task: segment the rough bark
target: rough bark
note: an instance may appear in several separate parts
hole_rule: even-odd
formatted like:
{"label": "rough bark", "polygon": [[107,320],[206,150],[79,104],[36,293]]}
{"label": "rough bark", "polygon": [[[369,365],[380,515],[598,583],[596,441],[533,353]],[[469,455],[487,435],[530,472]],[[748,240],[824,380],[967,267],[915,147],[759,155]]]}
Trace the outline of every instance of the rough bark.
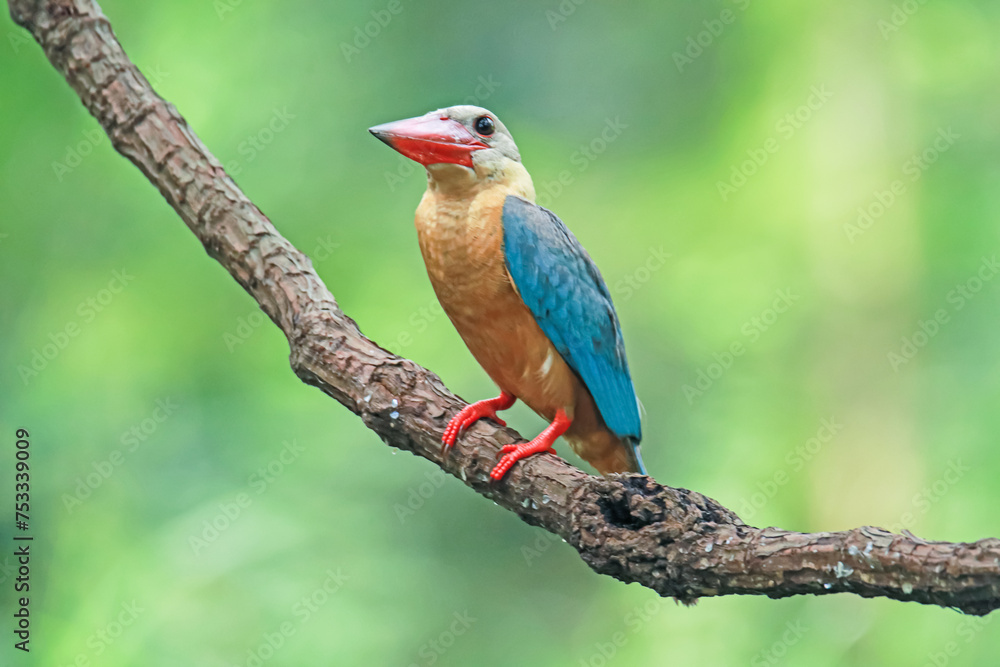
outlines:
{"label": "rough bark", "polygon": [[732,511],[695,492],[661,486],[648,477],[634,476],[591,477],[552,455],[539,455],[517,464],[501,483],[491,484],[488,476],[502,444],[521,440],[515,432],[484,421],[471,428],[448,457],[441,457],[440,437],[448,419],[464,406],[431,371],[385,350],[361,334],[313,270],[310,260],[281,236],[265,215],[245,196],[172,105],[160,98],[124,53],[100,8],[90,0],[9,0],[12,18],[35,36],[47,56],[107,132],[115,149],[139,167],[214,257],[258,303],[289,339],[291,368],[305,382],[318,387],[363,419],[387,444],[422,456],[525,521],[563,537],[595,571],[644,586],[687,603],[708,595],[759,594],[776,598],[801,594],[851,593],[951,607],[970,614],[985,615],[1000,605],[1000,540],[991,538],[972,543],[931,542],[866,526],[847,532],[807,534],[746,526]]}

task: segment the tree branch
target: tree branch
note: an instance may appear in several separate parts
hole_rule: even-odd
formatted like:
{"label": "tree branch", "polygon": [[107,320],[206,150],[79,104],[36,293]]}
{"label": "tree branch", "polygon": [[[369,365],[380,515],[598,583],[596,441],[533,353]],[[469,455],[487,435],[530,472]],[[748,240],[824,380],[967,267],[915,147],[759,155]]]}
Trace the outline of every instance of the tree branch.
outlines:
{"label": "tree branch", "polygon": [[245,196],[172,105],[158,96],[121,48],[107,19],[93,0],[9,0],[12,18],[34,35],[48,57],[106,131],[114,147],[146,175],[213,256],[259,304],[289,339],[292,370],[305,382],[320,388],[363,419],[387,444],[422,456],[526,521],[563,537],[595,571],[689,602],[708,595],[757,594],[776,598],[801,594],[853,593],[950,607],[981,616],[1000,606],[1000,540],[991,538],[972,543],[930,542],[869,527],[844,532],[807,534],[746,526],[732,511],[693,491],[665,487],[643,476],[592,477],[552,455],[537,455],[517,465],[500,484],[490,484],[489,475],[501,445],[521,438],[514,432],[480,421],[444,459],[439,440],[448,417],[464,406],[433,373],[374,344],[340,309],[306,257],[281,236],[265,215]]}

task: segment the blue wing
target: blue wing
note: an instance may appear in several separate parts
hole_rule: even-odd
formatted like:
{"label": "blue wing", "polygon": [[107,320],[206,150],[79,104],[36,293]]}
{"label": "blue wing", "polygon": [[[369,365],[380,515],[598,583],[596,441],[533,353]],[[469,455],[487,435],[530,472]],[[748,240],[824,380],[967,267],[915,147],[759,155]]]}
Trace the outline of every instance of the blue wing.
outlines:
{"label": "blue wing", "polygon": [[596,266],[584,248],[560,219],[548,210],[515,196],[507,196],[502,215],[506,266],[518,291],[539,325],[571,368],[578,374],[593,397],[604,422],[612,432],[637,444],[641,439],[641,426],[638,404],[629,370],[619,323],[609,292]]}

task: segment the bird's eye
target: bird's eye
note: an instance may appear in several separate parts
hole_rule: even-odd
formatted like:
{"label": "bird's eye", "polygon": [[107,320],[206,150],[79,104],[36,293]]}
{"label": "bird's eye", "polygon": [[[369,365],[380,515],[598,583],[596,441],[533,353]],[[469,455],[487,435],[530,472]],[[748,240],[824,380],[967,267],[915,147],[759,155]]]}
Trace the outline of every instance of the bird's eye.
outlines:
{"label": "bird's eye", "polygon": [[480,116],[474,121],[474,126],[477,133],[483,136],[489,136],[493,134],[495,130],[495,125],[493,119],[488,116]]}

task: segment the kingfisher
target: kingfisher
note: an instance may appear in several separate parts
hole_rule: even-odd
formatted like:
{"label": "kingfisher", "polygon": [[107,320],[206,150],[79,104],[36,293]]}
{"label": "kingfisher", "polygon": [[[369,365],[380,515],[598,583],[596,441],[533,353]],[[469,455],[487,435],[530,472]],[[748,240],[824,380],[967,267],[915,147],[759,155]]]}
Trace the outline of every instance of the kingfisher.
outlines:
{"label": "kingfisher", "polygon": [[554,452],[553,443],[561,435],[575,452],[602,474],[629,472],[646,473],[640,454],[641,426],[639,404],[629,370],[619,321],[608,289],[595,263],[574,235],[554,213],[536,204],[534,185],[511,134],[493,113],[479,106],[459,105],[432,111],[424,115],[371,127],[368,131],[390,147],[427,168],[427,187],[414,215],[419,245],[436,297],[475,359],[499,388],[500,396],[467,405],[451,419],[441,439],[446,452],[475,421],[486,417],[505,427],[506,423],[496,414],[521,400],[550,424],[528,443],[505,445],[490,478],[500,480],[518,460],[538,453]]}

